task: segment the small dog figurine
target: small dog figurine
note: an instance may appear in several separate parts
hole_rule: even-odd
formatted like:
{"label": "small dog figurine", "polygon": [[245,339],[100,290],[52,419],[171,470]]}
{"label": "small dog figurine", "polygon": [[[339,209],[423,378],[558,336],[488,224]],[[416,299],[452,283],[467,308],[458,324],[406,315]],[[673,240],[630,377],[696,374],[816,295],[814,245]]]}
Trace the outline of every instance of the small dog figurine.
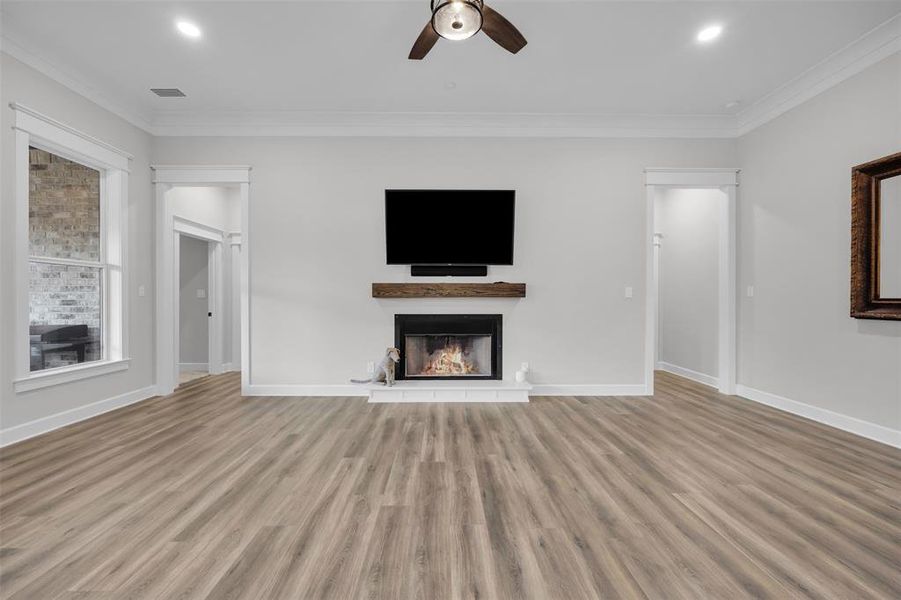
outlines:
{"label": "small dog figurine", "polygon": [[365,380],[350,379],[352,383],[369,384],[380,383],[389,386],[393,386],[395,381],[395,365],[400,361],[399,348],[388,347],[386,351],[385,355],[376,366],[373,376],[369,379]]}

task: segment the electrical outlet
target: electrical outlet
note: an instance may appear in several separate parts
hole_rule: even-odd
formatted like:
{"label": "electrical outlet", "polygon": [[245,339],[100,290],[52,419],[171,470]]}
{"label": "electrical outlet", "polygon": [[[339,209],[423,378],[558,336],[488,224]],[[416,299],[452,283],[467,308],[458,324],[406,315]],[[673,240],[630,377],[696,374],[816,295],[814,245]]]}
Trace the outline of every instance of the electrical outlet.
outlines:
{"label": "electrical outlet", "polygon": [[144,297],[146,294],[146,290],[144,285],[140,285],[138,288],[137,292],[139,297]]}
{"label": "electrical outlet", "polygon": [[525,372],[528,372],[529,370],[529,363],[527,362],[522,362],[521,365],[521,370]]}
{"label": "electrical outlet", "polygon": [[204,289],[197,289],[196,292],[196,296],[198,299],[202,299],[206,298],[206,290]]}
{"label": "electrical outlet", "polygon": [[633,287],[629,286],[625,288],[625,298],[629,299],[633,298]]}
{"label": "electrical outlet", "polygon": [[375,369],[374,362],[368,362],[367,365],[367,373],[371,374],[374,373],[374,367]]}

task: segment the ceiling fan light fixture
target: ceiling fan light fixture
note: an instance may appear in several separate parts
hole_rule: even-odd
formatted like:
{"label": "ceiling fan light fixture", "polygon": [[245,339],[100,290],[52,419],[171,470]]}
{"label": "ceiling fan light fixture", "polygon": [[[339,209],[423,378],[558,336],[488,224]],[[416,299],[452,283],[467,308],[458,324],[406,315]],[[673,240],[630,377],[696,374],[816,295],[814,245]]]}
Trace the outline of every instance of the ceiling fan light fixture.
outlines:
{"label": "ceiling fan light fixture", "polygon": [[482,0],[431,0],[432,16],[431,23],[436,33],[443,38],[456,41],[467,39],[480,31],[483,23]]}

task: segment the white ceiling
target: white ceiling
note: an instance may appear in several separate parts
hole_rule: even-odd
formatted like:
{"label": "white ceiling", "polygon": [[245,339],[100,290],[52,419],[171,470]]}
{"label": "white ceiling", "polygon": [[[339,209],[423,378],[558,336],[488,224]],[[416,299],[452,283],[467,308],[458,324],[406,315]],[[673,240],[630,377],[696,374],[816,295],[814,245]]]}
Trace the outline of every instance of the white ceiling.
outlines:
{"label": "white ceiling", "polygon": [[[410,46],[429,17],[428,0],[295,2],[28,2],[4,0],[1,9],[5,48],[81,85],[145,123],[200,120],[216,114],[245,120],[274,119],[284,111],[312,111],[320,113],[518,113],[600,115],[726,116],[741,112],[901,12],[901,1],[665,2],[581,2],[502,0],[490,4],[515,24],[530,42],[517,56],[508,54],[482,34],[462,43],[441,40],[423,62],[406,60]],[[695,42],[696,31],[711,22],[724,25],[723,37],[707,46]],[[176,18],[190,19],[204,30],[201,40],[187,40],[174,30]],[[151,87],[179,87],[189,96],[184,99],[160,99],[148,92]],[[734,99],[741,102],[737,107],[725,108]]]}

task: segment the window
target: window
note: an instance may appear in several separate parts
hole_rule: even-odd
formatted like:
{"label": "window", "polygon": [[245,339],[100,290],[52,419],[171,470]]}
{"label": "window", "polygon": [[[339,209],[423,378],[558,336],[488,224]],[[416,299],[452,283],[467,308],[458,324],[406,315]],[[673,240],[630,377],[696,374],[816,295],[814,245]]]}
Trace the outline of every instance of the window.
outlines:
{"label": "window", "polygon": [[21,353],[17,352],[15,390],[21,392],[127,368],[124,289],[124,253],[127,201],[127,181],[128,155],[100,141],[19,105],[12,105],[16,113],[16,161],[17,293],[19,297],[16,330],[21,337]]}
{"label": "window", "polygon": [[30,372],[101,360],[105,349],[102,340],[103,289],[106,270],[103,261],[101,241],[100,171],[31,146],[29,152],[29,312]]}

